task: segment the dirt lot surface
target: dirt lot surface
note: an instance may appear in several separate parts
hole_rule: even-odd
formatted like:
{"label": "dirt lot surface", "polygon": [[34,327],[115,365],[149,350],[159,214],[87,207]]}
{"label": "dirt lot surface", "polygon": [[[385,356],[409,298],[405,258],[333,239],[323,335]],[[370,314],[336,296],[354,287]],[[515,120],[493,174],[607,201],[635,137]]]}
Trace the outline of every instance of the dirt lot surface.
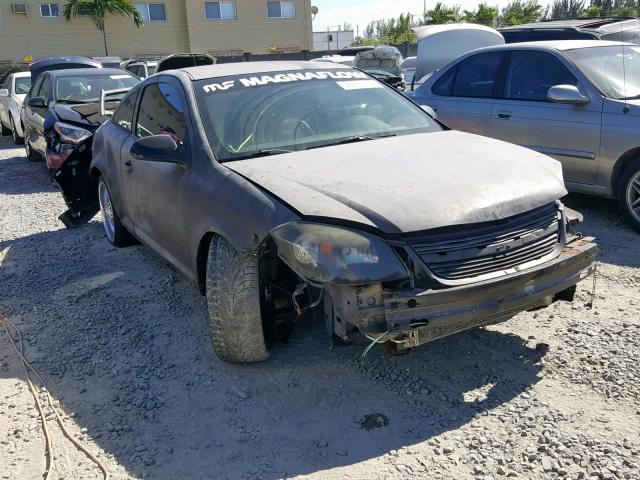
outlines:
{"label": "dirt lot surface", "polygon": [[[598,237],[601,249],[595,308],[587,308],[592,280],[581,283],[575,303],[560,303],[536,313],[525,313],[499,326],[464,333],[414,351],[406,357],[387,357],[376,348],[360,363],[361,346],[331,352],[321,325],[300,324],[288,345],[277,347],[267,363],[247,366],[225,365],[214,356],[208,335],[205,298],[144,245],[119,250],[109,246],[98,219],[77,230],[66,230],[56,218],[65,209],[61,197],[49,184],[43,163],[29,163],[7,137],[0,139],[0,300],[15,309],[11,317],[25,335],[27,356],[44,377],[70,431],[105,463],[114,479],[271,479],[290,478],[329,479],[497,479],[504,478],[639,479],[640,471],[640,236],[621,224],[613,202],[585,197],[568,197],[567,204],[585,213],[584,233]],[[0,329],[0,479],[41,479],[44,467],[44,439],[34,402],[6,335]],[[100,472],[62,436],[58,427],[51,421],[56,466],[52,479],[101,479]],[[540,342],[549,343],[549,350],[535,348]]]}

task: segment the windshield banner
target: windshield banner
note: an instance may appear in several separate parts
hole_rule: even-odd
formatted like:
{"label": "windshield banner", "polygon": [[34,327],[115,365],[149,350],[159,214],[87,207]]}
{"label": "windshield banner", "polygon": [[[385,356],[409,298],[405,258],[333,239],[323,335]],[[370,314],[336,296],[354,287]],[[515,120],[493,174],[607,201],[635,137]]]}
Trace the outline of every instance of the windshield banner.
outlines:
{"label": "windshield banner", "polygon": [[337,70],[333,71],[307,71],[283,73],[239,78],[218,83],[207,84],[202,87],[205,93],[209,93],[219,91],[225,91],[235,88],[248,88],[273,84],[317,80],[339,80],[368,79],[370,78],[366,73],[353,70]]}

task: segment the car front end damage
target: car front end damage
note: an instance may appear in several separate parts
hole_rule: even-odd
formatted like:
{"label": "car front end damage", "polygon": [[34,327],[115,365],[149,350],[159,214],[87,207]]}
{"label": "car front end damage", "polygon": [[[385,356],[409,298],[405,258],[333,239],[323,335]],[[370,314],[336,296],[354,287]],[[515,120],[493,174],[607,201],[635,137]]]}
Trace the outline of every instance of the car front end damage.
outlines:
{"label": "car front end damage", "polygon": [[46,161],[50,176],[53,182],[62,194],[68,209],[57,218],[68,228],[76,227],[90,220],[99,211],[99,205],[97,193],[97,180],[90,175],[90,166],[92,158],[91,151],[93,132],[83,126],[75,125],[63,122],[55,122],[45,133],[47,142]]}
{"label": "car front end damage", "polygon": [[131,90],[130,89],[102,90],[99,102],[59,107],[45,119],[44,132],[47,145],[45,159],[51,179],[62,194],[68,209],[57,218],[68,228],[74,228],[86,223],[99,211],[98,188],[98,180],[90,174],[92,155],[93,136],[98,127],[108,120],[119,102],[106,100],[108,95],[123,94]]}
{"label": "car front end damage", "polygon": [[[505,321],[520,312],[546,307],[558,300],[572,301],[578,282],[594,272],[597,248],[593,238],[584,238],[573,230],[582,217],[557,201],[528,212],[500,220],[478,224],[439,228],[432,231],[403,234],[382,238],[364,233],[360,242],[347,239],[346,247],[337,246],[334,240],[342,240],[337,236],[324,234],[321,240],[312,240],[322,228],[299,227],[304,221],[288,228],[278,227],[273,233],[279,256],[303,281],[324,291],[324,316],[328,331],[335,341],[348,341],[355,331],[378,343],[386,343],[392,351],[399,352],[469,329]],[[336,230],[351,231],[337,227],[329,227]]]}

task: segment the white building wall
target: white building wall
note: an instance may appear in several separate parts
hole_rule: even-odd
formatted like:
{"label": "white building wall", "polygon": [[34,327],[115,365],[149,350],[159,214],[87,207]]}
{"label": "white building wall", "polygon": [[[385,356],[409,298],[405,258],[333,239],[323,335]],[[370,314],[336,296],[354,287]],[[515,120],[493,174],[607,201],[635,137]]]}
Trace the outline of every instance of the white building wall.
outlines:
{"label": "white building wall", "polygon": [[352,45],[355,38],[353,30],[344,30],[342,31],[334,30],[324,31],[313,32],[313,51],[319,51],[330,50],[335,51]]}

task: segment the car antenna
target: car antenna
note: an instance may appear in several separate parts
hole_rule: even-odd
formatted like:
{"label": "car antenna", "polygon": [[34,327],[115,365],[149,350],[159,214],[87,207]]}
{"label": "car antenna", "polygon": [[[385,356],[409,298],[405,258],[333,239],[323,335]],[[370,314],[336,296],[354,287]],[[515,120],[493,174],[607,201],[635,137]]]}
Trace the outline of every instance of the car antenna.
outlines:
{"label": "car antenna", "polygon": [[623,113],[626,114],[628,113],[630,109],[628,103],[628,99],[626,83],[626,66],[625,53],[624,32],[622,29],[622,23],[620,23],[619,28],[620,28],[621,38],[622,46],[621,44],[622,52],[623,79],[624,98],[624,102]]}

